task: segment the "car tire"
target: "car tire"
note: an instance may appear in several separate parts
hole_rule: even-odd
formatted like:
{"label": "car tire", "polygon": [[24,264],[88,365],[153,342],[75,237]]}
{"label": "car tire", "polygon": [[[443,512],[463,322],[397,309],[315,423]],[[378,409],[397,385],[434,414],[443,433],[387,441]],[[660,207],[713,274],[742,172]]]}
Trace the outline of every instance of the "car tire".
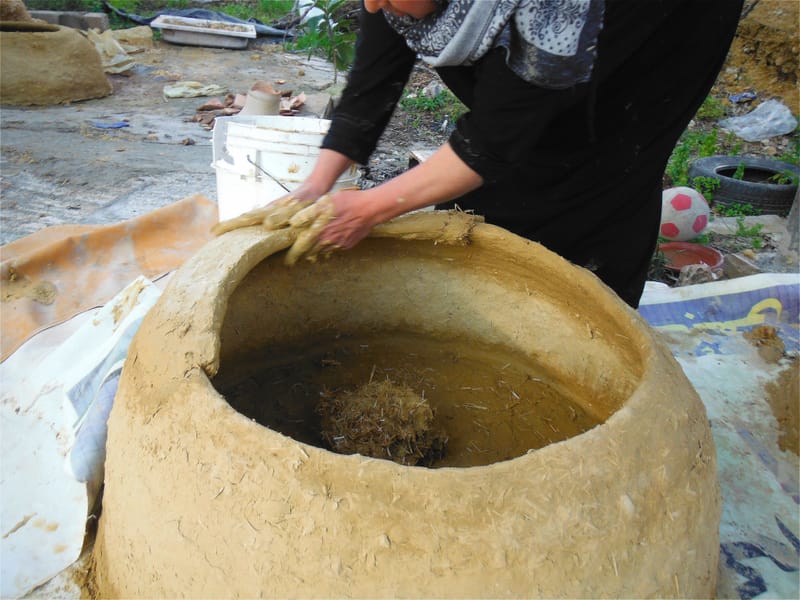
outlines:
{"label": "car tire", "polygon": [[[781,161],[758,157],[734,156],[712,156],[698,159],[691,164],[688,172],[691,183],[697,177],[710,177],[720,181],[720,186],[713,192],[712,205],[730,206],[736,204],[748,204],[764,214],[775,214],[787,216],[798,188],[797,182],[800,177],[800,167]],[[750,181],[734,178],[733,174],[744,163],[745,173],[749,172],[762,175],[763,181]],[[791,183],[770,183],[766,181],[769,177],[788,172],[793,174]]]}

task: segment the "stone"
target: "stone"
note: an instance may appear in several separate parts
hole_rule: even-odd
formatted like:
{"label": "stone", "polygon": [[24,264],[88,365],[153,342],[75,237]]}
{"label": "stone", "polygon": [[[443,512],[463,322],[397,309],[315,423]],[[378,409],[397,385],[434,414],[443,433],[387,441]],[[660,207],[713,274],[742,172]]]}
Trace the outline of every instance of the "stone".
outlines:
{"label": "stone", "polygon": [[731,279],[761,273],[762,271],[755,261],[747,257],[742,253],[728,254],[724,256],[723,271],[726,278]]}
{"label": "stone", "polygon": [[711,268],[707,265],[702,263],[689,265],[681,268],[678,279],[677,286],[682,286],[699,284],[714,281],[720,278],[720,272]]}
{"label": "stone", "polygon": [[110,28],[109,18],[105,13],[99,12],[63,11],[37,10],[32,10],[30,13],[32,17],[44,20],[48,23],[80,30],[96,29],[102,32]]}

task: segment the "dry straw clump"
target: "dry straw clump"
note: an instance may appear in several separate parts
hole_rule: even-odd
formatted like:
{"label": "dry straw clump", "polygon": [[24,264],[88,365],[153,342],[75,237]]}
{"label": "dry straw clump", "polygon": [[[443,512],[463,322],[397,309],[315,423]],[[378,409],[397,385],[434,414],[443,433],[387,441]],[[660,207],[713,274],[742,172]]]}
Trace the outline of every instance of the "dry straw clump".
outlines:
{"label": "dry straw clump", "polygon": [[333,451],[343,454],[357,454],[378,458],[388,459],[403,465],[431,465],[433,461],[443,456],[447,438],[444,432],[435,425],[435,412],[426,399],[404,384],[397,384],[387,379],[379,382],[370,381],[353,391],[323,391],[317,410],[322,418],[322,435]]}

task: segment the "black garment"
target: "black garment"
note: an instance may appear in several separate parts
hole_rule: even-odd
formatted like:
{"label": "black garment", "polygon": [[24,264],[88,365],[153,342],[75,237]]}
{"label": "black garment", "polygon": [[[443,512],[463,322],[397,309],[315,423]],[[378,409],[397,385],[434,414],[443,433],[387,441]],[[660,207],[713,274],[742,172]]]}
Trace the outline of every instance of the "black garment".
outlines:
{"label": "black garment", "polygon": [[[544,89],[522,81],[505,64],[504,49],[494,49],[473,66],[439,68],[441,78],[471,111],[457,121],[449,142],[459,157],[485,179],[482,187],[438,208],[460,207],[485,216],[486,220],[534,241],[591,270],[633,307],[637,307],[657,240],[661,207],[661,183],[665,165],[678,139],[708,93],[725,58],[741,12],[742,0],[609,0],[591,82],[563,90]],[[322,147],[334,149],[363,164],[368,160],[400,96],[416,58],[380,14],[363,13],[354,66]]]}

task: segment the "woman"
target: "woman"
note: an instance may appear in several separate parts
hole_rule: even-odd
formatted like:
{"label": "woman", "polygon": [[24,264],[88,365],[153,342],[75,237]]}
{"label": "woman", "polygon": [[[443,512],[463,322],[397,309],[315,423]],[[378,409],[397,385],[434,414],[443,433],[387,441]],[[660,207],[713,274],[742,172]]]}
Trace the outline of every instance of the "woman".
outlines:
{"label": "woman", "polygon": [[470,110],[458,120],[449,141],[422,164],[385,183],[365,191],[339,191],[330,196],[332,218],[319,233],[319,243],[336,248],[351,248],[375,225],[424,206],[472,210],[490,222],[542,244],[575,263],[593,271],[626,302],[636,308],[656,244],[660,220],[662,175],[673,147],[709,91],[726,56],[742,8],[739,0],[364,0],[354,64],[312,174],[292,196],[307,201],[317,201],[353,162],[366,164],[398,101],[418,55],[435,67],[442,80]]}

